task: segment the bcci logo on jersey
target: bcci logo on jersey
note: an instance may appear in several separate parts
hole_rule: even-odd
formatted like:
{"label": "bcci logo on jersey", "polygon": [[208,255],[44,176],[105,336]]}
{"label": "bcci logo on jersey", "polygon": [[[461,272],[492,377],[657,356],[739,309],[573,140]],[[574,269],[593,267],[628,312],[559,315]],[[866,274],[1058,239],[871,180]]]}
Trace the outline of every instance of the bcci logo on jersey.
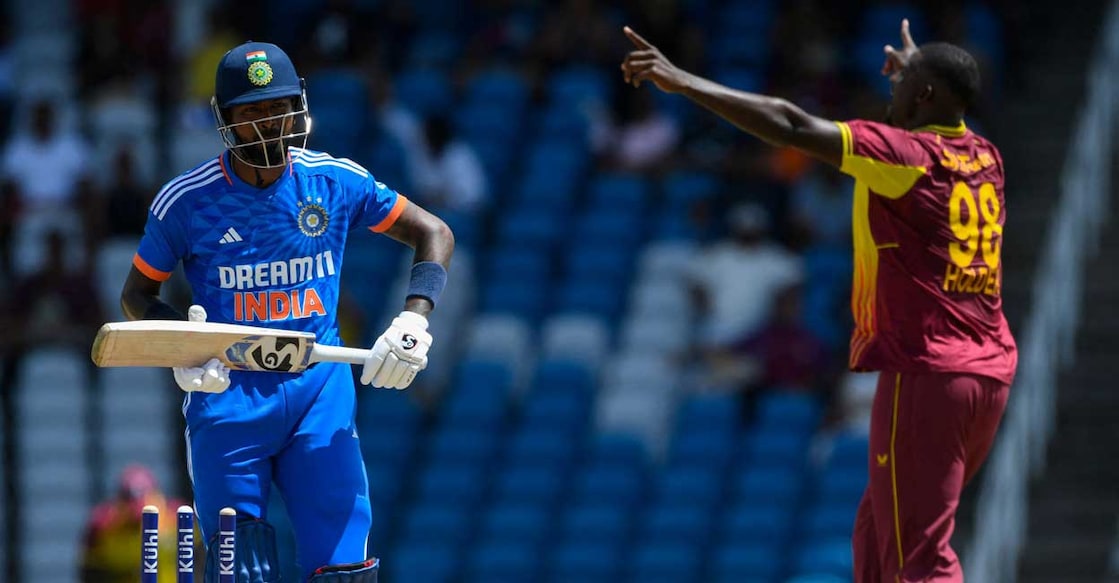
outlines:
{"label": "bcci logo on jersey", "polygon": [[297,221],[300,231],[305,235],[309,237],[317,237],[321,235],[325,232],[329,222],[329,218],[324,208],[317,204],[308,204],[300,202],[300,209],[297,217]]}

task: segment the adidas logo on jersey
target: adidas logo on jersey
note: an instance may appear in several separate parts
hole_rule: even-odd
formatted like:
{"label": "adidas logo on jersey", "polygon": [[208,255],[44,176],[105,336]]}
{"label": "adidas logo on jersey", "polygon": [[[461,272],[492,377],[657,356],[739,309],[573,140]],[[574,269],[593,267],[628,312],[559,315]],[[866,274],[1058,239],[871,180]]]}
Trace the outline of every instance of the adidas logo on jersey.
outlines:
{"label": "adidas logo on jersey", "polygon": [[224,244],[238,242],[242,242],[243,240],[237,231],[232,227],[230,227],[219,241],[220,244]]}

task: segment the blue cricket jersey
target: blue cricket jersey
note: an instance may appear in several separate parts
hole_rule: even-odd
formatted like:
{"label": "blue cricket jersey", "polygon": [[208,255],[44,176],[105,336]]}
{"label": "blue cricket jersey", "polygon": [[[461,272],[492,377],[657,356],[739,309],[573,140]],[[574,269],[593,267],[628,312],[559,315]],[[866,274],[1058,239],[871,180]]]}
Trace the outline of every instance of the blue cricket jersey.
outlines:
{"label": "blue cricket jersey", "polygon": [[349,230],[366,227],[378,233],[389,229],[407,204],[406,198],[376,180],[366,169],[353,161],[308,149],[289,148],[290,162],[281,178],[263,190],[242,182],[231,170],[228,151],[170,181],[158,192],[150,208],[144,234],[133,262],[137,269],[157,282],[167,279],[180,260],[193,292],[193,301],[207,309],[208,321],[253,325],[312,332],[324,344],[340,344],[336,317],[343,252]]}

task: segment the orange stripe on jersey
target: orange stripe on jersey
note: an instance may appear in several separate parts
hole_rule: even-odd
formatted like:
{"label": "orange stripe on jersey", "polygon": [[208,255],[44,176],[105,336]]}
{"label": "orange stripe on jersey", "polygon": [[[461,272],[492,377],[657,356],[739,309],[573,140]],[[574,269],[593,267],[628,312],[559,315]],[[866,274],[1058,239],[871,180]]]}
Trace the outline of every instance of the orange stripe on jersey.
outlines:
{"label": "orange stripe on jersey", "polygon": [[854,366],[872,340],[876,332],[875,319],[875,307],[878,259],[878,250],[872,234],[869,216],[869,189],[863,181],[856,181],[852,213],[852,226],[854,249],[854,276],[852,280],[852,293],[851,304],[855,327],[850,346],[850,364]]}
{"label": "orange stripe on jersey", "polygon": [[223,174],[228,184],[232,185],[233,183],[231,177],[228,172],[226,166],[224,162],[224,154],[218,156],[219,163]]}
{"label": "orange stripe on jersey", "polygon": [[376,225],[369,227],[370,230],[376,233],[382,233],[390,229],[402,213],[408,202],[405,196],[398,194],[396,201],[386,217]]}
{"label": "orange stripe on jersey", "polygon": [[138,254],[136,254],[133,259],[133,266],[144,275],[150,279],[161,282],[166,280],[170,277],[171,273],[162,271],[155,268],[149,264]]}

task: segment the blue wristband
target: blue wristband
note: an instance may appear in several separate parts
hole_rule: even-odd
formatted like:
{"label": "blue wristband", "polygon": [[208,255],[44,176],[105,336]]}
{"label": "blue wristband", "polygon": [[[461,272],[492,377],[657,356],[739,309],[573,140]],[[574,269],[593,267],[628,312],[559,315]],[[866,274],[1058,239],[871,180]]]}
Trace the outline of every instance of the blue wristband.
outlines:
{"label": "blue wristband", "polygon": [[406,297],[422,297],[432,302],[433,306],[438,304],[439,298],[446,285],[448,275],[446,270],[441,264],[431,261],[424,261],[412,265],[410,280]]}

